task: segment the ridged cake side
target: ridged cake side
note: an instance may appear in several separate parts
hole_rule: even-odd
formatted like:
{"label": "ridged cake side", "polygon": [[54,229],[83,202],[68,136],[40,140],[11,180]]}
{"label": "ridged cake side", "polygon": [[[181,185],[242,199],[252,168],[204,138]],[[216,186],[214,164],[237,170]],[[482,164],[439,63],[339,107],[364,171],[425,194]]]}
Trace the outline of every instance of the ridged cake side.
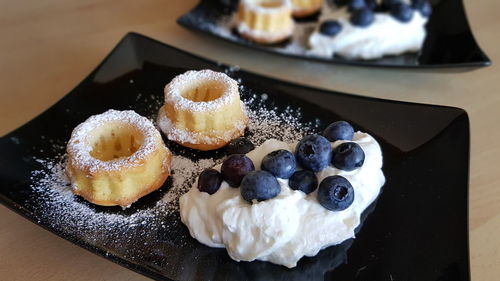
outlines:
{"label": "ridged cake side", "polygon": [[175,127],[188,131],[202,133],[209,136],[216,136],[225,131],[230,130],[234,127],[234,120],[241,120],[245,118],[245,116],[240,104],[240,100],[235,100],[231,103],[224,106],[218,112],[195,112],[176,109],[174,105],[170,104],[165,104],[165,112],[168,117]]}
{"label": "ridged cake side", "polygon": [[291,3],[287,0],[266,1],[260,0],[245,0],[240,2],[237,18],[238,18],[238,30],[241,35],[251,40],[263,43],[275,43],[284,40],[292,34],[294,25],[292,17],[292,8]]}
{"label": "ridged cake side", "polygon": [[293,16],[296,17],[305,17],[313,14],[319,11],[321,8],[323,4],[324,0],[290,0],[292,1],[293,11]]}
{"label": "ridged cake side", "polygon": [[[152,152],[148,157],[141,165],[133,166],[124,166],[122,169],[113,171],[105,171],[99,170],[91,172],[80,169],[70,160],[67,167],[67,171],[68,175],[71,179],[74,193],[83,197],[88,201],[101,206],[113,206],[118,205],[123,207],[127,207],[136,201],[141,197],[161,187],[163,183],[169,175],[169,169],[171,158],[170,154],[166,149],[160,148]],[[157,145],[163,145],[160,138]]]}
{"label": "ridged cake side", "polygon": [[67,147],[68,157],[66,172],[72,184],[72,189],[74,193],[97,205],[108,206],[119,205],[126,208],[141,197],[159,188],[170,174],[171,153],[165,146],[160,134],[149,120],[132,111],[122,111],[110,110],[102,114],[92,116],[74,129]]}
{"label": "ridged cake side", "polygon": [[185,146],[202,150],[212,150],[223,146],[233,139],[242,135],[248,121],[245,109],[240,99],[237,82],[225,74],[208,70],[189,71],[174,78],[165,88],[165,104],[160,111],[158,117],[158,123],[161,129],[169,139]]}

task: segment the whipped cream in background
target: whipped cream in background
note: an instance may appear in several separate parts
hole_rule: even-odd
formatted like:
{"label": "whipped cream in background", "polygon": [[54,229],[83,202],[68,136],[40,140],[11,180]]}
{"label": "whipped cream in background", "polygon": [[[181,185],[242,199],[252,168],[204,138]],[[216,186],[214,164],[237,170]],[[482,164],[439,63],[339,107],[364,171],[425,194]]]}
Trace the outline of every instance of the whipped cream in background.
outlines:
{"label": "whipped cream in background", "polygon": [[[321,249],[338,244],[354,236],[354,230],[359,225],[361,213],[376,199],[385,180],[382,170],[382,156],[379,144],[368,134],[357,132],[352,140],[359,144],[365,152],[365,161],[362,167],[349,173],[330,166],[317,174],[319,182],[327,176],[342,175],[350,181],[355,191],[355,199],[351,206],[345,210],[337,212],[329,211],[317,202],[317,190],[308,195],[300,191],[289,189],[288,180],[278,179],[282,190],[277,197],[251,205],[241,197],[239,188],[232,188],[224,181],[218,191],[212,195],[199,191],[196,181],[190,191],[180,198],[180,210],[182,222],[188,226],[191,235],[200,242],[211,247],[225,247],[232,258],[237,261],[263,260],[291,268],[297,265],[298,260],[304,256],[315,256]],[[286,149],[293,152],[297,143],[290,144],[271,139],[247,154],[257,169],[260,169],[261,160],[267,154],[278,149]],[[332,147],[339,145],[342,141],[332,142]],[[220,164],[214,168],[220,171]]]}
{"label": "whipped cream in background", "polygon": [[342,26],[341,32],[334,36],[327,36],[322,34],[316,29],[309,38],[309,54],[317,56],[326,56],[331,57],[334,53],[346,58],[355,58],[370,59],[379,58],[385,55],[396,55],[408,52],[416,52],[420,50],[426,37],[426,31],[425,26],[428,19],[422,16],[419,11],[414,11],[411,21],[406,23],[401,22],[396,19],[387,12],[383,13],[377,12],[373,23],[367,27],[359,27],[352,25],[349,21],[350,15],[346,7],[339,9],[330,7],[326,2],[322,9],[321,15],[318,21],[318,29],[322,21],[329,20],[337,20]]}
{"label": "whipped cream in background", "polygon": [[[423,45],[426,35],[425,26],[429,18],[423,17],[419,11],[414,10],[412,20],[406,24],[393,18],[388,12],[376,12],[374,22],[366,28],[353,26],[349,21],[350,15],[345,7],[339,8],[325,1],[318,20],[314,22],[295,22],[295,26],[290,40],[285,46],[269,47],[275,51],[281,53],[324,58],[331,58],[334,54],[350,59],[373,59],[382,57],[386,55],[396,55],[408,52],[418,52]],[[235,27],[239,29],[239,32],[248,31],[248,26],[238,26],[237,15],[236,13],[231,16],[223,17],[214,25],[205,27],[211,32],[223,37],[233,40],[239,40],[238,36],[233,34],[231,30]],[[320,25],[323,20],[338,20],[342,25],[342,30],[335,36],[326,36],[318,32]],[[268,34],[261,34],[257,30],[256,36],[271,36]],[[411,0],[402,0],[408,4]]]}

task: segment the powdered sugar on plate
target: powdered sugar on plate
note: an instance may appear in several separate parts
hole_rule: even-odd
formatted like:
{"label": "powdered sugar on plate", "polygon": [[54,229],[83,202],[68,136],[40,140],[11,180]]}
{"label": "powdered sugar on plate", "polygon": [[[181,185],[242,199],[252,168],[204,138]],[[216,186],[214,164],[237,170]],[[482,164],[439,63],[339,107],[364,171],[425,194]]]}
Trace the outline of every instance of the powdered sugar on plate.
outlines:
{"label": "powdered sugar on plate", "polygon": [[[33,195],[34,212],[39,222],[75,239],[82,240],[98,247],[115,249],[122,256],[134,259],[140,259],[149,255],[152,248],[177,247],[186,246],[190,238],[189,234],[180,221],[178,198],[188,191],[198,175],[205,169],[221,163],[224,159],[223,153],[214,153],[214,158],[206,158],[192,157],[188,154],[178,153],[173,148],[172,174],[161,189],[141,199],[125,211],[118,207],[100,207],[91,204],[73,194],[65,170],[66,157],[63,146],[53,146],[60,154],[56,157],[48,159],[34,159],[40,164],[40,168],[32,172],[31,176]],[[239,86],[249,117],[248,131],[247,136],[256,146],[271,138],[289,142],[297,141],[309,132],[316,129],[317,124],[302,123],[300,109],[291,107],[278,109],[273,104],[271,96],[265,93],[253,93],[251,89]],[[147,98],[152,107],[147,119],[154,120],[158,108],[161,104],[161,98]],[[145,247],[141,241],[148,241],[156,244]],[[199,155],[193,150],[192,155]],[[236,70],[227,71],[232,74]],[[140,101],[140,107],[145,105]]]}

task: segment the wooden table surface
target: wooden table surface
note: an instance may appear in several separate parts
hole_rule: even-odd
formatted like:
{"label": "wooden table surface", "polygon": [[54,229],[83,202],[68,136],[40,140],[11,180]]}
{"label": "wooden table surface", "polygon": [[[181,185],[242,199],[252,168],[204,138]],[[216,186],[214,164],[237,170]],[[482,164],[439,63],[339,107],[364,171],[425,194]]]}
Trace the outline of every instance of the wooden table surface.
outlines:
{"label": "wooden table surface", "polygon": [[[5,134],[28,121],[52,105],[67,93],[92,70],[127,32],[136,31],[193,53],[269,76],[324,88],[388,99],[462,107],[468,112],[471,124],[470,213],[470,240],[472,279],[476,281],[500,280],[500,143],[500,16],[500,0],[465,0],[468,17],[477,41],[493,61],[493,66],[469,72],[455,73],[339,66],[283,57],[251,50],[185,30],[175,23],[175,19],[195,5],[196,0],[124,0],[120,1],[102,0],[79,1],[75,0],[30,0],[18,1],[0,0],[0,136]],[[0,215],[2,226],[0,230],[0,280],[141,280],[146,278],[86,251],[44,230],[1,206]]]}

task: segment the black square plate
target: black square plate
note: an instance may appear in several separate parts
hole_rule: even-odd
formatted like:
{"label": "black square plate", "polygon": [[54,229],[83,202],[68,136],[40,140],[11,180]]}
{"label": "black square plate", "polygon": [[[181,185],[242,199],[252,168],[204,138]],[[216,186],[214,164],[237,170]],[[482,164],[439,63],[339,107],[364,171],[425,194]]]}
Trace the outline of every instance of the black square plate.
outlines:
{"label": "black square plate", "polygon": [[0,139],[0,200],[4,205],[42,227],[96,254],[155,279],[174,280],[369,280],[381,281],[400,280],[413,281],[458,280],[469,281],[468,215],[469,120],[466,112],[457,108],[382,100],[320,90],[268,78],[247,72],[233,69],[231,75],[244,85],[243,97],[264,92],[269,96],[266,102],[278,111],[288,107],[301,109],[303,122],[315,121],[321,128],[335,120],[348,120],[358,129],[368,132],[380,141],[384,155],[384,170],[387,180],[382,193],[355,239],[322,251],[315,257],[302,259],[297,267],[291,270],[264,262],[233,262],[224,250],[208,248],[191,238],[177,215],[161,218],[162,227],[137,224],[125,235],[113,236],[114,226],[120,224],[120,216],[130,216],[144,208],[150,208],[169,186],[169,180],[159,191],[140,200],[129,209],[96,209],[96,214],[111,221],[109,226],[88,232],[85,221],[60,222],[72,209],[62,208],[53,210],[48,218],[43,202],[52,198],[41,197],[31,186],[33,182],[32,172],[42,166],[35,159],[52,158],[64,151],[72,129],[89,116],[103,112],[110,108],[121,110],[133,108],[140,114],[147,115],[158,109],[151,107],[151,99],[162,100],[163,86],[175,76],[189,69],[209,69],[223,71],[231,68],[190,54],[138,34],[129,33],[90,75],[65,97],[41,115]]}
{"label": "black square plate", "polygon": [[237,8],[238,0],[201,0],[193,10],[179,18],[177,22],[186,28],[202,32],[238,44],[260,50],[287,56],[319,61],[352,65],[388,67],[421,68],[452,68],[456,67],[469,68],[488,66],[492,63],[475,41],[467,20],[462,0],[430,0],[433,7],[433,12],[426,27],[427,34],[421,53],[406,54],[395,56],[389,56],[374,60],[358,60],[346,59],[336,56],[329,58],[309,56],[304,55],[287,48],[288,43],[268,46],[253,43],[242,38],[234,31],[222,31],[218,26],[218,22],[226,20]]}

